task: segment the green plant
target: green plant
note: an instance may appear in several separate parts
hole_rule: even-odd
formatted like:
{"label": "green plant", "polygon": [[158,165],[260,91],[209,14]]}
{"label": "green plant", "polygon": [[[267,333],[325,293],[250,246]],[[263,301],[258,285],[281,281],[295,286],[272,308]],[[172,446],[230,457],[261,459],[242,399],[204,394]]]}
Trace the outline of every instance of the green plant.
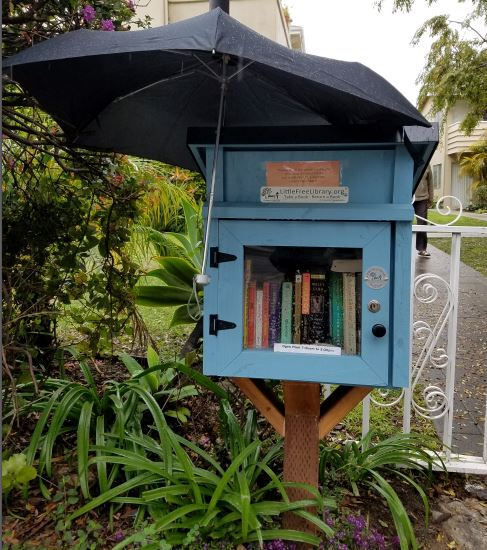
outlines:
{"label": "green plant", "polygon": [[406,550],[410,547],[418,548],[414,532],[409,518],[402,502],[393,487],[385,478],[383,474],[391,474],[411,485],[419,494],[424,504],[426,515],[426,522],[428,522],[429,508],[428,499],[425,492],[418,482],[413,479],[411,471],[431,475],[433,463],[437,460],[442,465],[441,459],[436,452],[425,448],[424,442],[419,434],[398,434],[372,445],[374,433],[370,432],[358,442],[349,442],[340,448],[323,445],[321,449],[320,460],[320,479],[324,482],[335,481],[349,483],[355,496],[359,496],[359,484],[363,484],[377,492],[386,502],[390,510],[400,541],[402,550]]}
{"label": "green plant", "polygon": [[487,207],[487,139],[472,145],[463,151],[460,159],[461,173],[472,178],[473,191],[473,203],[476,207],[481,208]]}
{"label": "green plant", "polygon": [[[174,433],[151,397],[146,397],[148,406],[153,410],[159,441],[147,436],[127,435],[127,439],[134,445],[134,450],[121,449],[113,445],[95,446],[92,450],[98,455],[89,460],[88,465],[109,464],[122,465],[129,480],[104,492],[71,515],[73,519],[107,502],[129,502],[146,508],[154,522],[142,532],[132,535],[115,547],[124,548],[140,540],[155,543],[162,539],[171,545],[184,546],[196,541],[219,540],[240,543],[278,539],[306,542],[317,546],[321,540],[317,536],[278,528],[275,521],[284,512],[291,512],[306,518],[328,535],[333,531],[316,515],[308,510],[314,506],[320,514],[325,507],[334,508],[334,502],[322,496],[319,491],[306,485],[282,483],[270,466],[281,454],[281,440],[265,450],[262,442],[255,438],[255,413],[251,410],[242,431],[227,401],[222,403],[222,417],[225,423],[225,440],[230,453],[225,468],[203,449]],[[285,489],[291,486],[305,487],[311,495],[308,499],[290,503]],[[159,546],[146,546],[153,549]]]}
{"label": "green plant", "polygon": [[155,277],[161,281],[162,285],[152,285],[140,284],[135,288],[136,296],[136,304],[155,307],[169,307],[180,306],[175,310],[170,326],[181,324],[195,323],[200,313],[200,305],[202,298],[202,292],[195,289],[194,282],[194,275],[202,271],[202,228],[201,205],[197,205],[185,199],[181,199],[184,217],[185,231],[180,233],[174,232],[160,232],[148,227],[138,229],[146,235],[156,252],[155,260],[159,267],[146,273],[146,276]]}
{"label": "green plant", "polygon": [[[205,376],[183,363],[160,364],[156,352],[150,348],[147,355],[149,368],[143,369],[139,363],[125,355],[121,357],[132,377],[128,381],[107,383],[102,394],[100,395],[87,362],[80,359],[79,364],[86,381],[86,385],[67,380],[49,379],[45,382],[41,395],[33,401],[31,407],[41,413],[26,453],[28,464],[32,464],[39,451],[39,473],[52,474],[52,459],[55,445],[60,436],[76,430],[76,446],[79,481],[84,498],[89,498],[90,491],[87,473],[89,446],[93,436],[96,444],[103,447],[107,441],[115,442],[124,449],[127,444],[127,433],[140,436],[151,431],[151,425],[162,408],[166,408],[169,415],[185,422],[190,411],[183,407],[173,407],[179,400],[197,393],[195,386],[191,384],[179,387],[174,383],[178,371],[195,378],[197,383],[217,392],[221,396],[226,396],[225,392]],[[97,466],[98,484],[101,491],[107,491],[118,474],[118,466],[108,473],[105,463]],[[46,497],[48,496],[45,486],[40,482]],[[147,405],[155,403],[157,410],[156,414],[154,407]]]}
{"label": "green plant", "polygon": [[4,497],[6,497],[13,488],[24,488],[31,481],[37,477],[37,472],[35,468],[27,463],[27,458],[25,454],[14,454],[6,460],[2,460],[2,488]]}

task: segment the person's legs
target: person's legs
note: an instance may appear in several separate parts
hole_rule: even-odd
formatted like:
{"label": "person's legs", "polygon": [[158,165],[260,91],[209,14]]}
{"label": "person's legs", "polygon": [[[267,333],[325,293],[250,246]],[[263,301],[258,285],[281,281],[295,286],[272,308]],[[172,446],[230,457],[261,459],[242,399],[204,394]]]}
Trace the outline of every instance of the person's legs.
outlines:
{"label": "person's legs", "polygon": [[[415,201],[413,205],[414,209],[416,215],[424,219],[417,218],[416,222],[419,225],[427,225],[426,218],[427,220],[428,200],[422,200],[420,201]],[[419,254],[425,253],[427,248],[427,232],[416,232],[416,248]]]}

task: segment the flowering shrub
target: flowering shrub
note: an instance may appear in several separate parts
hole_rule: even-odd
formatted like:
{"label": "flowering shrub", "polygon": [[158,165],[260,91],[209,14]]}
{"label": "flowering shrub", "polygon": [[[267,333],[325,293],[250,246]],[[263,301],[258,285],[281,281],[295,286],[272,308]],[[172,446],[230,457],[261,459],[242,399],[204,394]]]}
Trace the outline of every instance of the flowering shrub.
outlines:
{"label": "flowering shrub", "polygon": [[365,518],[360,515],[349,515],[345,517],[333,518],[327,510],[325,510],[324,517],[325,523],[334,530],[333,536],[329,537],[321,544],[320,549],[351,550],[365,549],[370,550],[386,550],[400,548],[399,537],[387,537],[381,533],[376,529],[372,529],[368,526]]}

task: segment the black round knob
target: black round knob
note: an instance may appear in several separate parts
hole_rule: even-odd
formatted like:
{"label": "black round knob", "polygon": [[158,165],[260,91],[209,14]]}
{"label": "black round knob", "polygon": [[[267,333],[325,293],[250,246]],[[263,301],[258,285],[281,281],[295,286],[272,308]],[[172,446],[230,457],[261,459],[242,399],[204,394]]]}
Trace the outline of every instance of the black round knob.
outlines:
{"label": "black round knob", "polygon": [[380,338],[386,335],[386,328],[384,325],[380,324],[374,324],[372,328],[372,334],[377,337]]}

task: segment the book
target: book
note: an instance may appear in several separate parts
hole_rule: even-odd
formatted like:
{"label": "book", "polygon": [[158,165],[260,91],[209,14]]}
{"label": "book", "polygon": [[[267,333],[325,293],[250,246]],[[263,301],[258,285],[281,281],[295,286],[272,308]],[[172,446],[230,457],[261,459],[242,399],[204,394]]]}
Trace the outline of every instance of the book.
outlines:
{"label": "book", "polygon": [[355,273],[343,273],[343,343],[344,353],[350,355],[356,355],[356,341],[357,337],[356,326],[356,300],[355,277]]}
{"label": "book", "polygon": [[308,315],[310,311],[310,282],[311,274],[308,272],[304,272],[302,275],[302,305],[301,309],[302,315]]}
{"label": "book", "polygon": [[330,275],[330,289],[329,312],[329,330],[332,344],[336,346],[343,347],[343,278],[341,273],[331,272]]}
{"label": "book", "polygon": [[266,280],[263,284],[263,290],[262,313],[262,348],[269,348],[269,317],[270,295],[270,282]]}
{"label": "book", "polygon": [[256,285],[255,281],[250,283],[249,282],[248,293],[248,298],[247,321],[247,347],[252,349],[255,345],[255,323],[256,289]]}
{"label": "book", "polygon": [[282,285],[281,308],[281,343],[291,343],[292,337],[292,327],[293,305],[293,282],[284,282]]}
{"label": "book", "polygon": [[301,319],[302,297],[302,277],[301,272],[297,271],[295,276],[294,293],[294,308],[293,331],[293,344],[301,344]]}
{"label": "book", "polygon": [[333,259],[331,267],[331,271],[336,272],[348,272],[353,273],[362,271],[362,259]]}
{"label": "book", "polygon": [[263,330],[262,321],[263,296],[263,290],[259,288],[256,292],[255,320],[255,348],[262,348],[262,328]]}
{"label": "book", "polygon": [[270,282],[269,311],[269,345],[272,347],[274,343],[279,342],[280,338],[280,329],[281,307],[281,301],[280,297],[281,291],[281,284],[277,282]]}
{"label": "book", "polygon": [[357,340],[357,349],[356,353],[360,355],[361,353],[361,336],[362,306],[362,273],[358,271],[355,275],[356,279],[355,281],[356,287],[356,318]]}
{"label": "book", "polygon": [[328,334],[327,325],[326,298],[327,290],[326,275],[322,274],[311,274],[310,281],[310,312],[308,318],[308,341],[303,343],[313,344],[324,343]]}
{"label": "book", "polygon": [[252,260],[250,259],[245,259],[244,280],[244,299],[243,322],[243,330],[244,348],[248,347],[247,321],[248,305],[248,293],[251,276]]}

